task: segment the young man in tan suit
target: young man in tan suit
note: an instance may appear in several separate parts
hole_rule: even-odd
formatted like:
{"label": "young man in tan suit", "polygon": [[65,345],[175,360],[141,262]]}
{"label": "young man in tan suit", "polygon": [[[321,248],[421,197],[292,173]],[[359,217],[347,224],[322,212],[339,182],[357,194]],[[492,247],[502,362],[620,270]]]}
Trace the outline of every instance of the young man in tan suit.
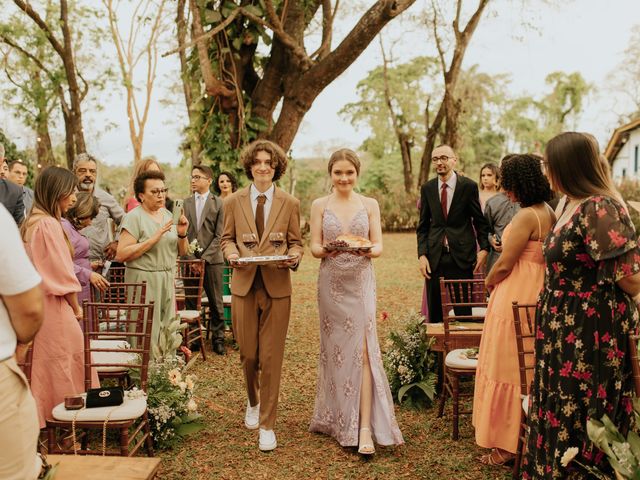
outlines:
{"label": "young man in tan suit", "polygon": [[[291,307],[291,285],[290,270],[296,270],[303,254],[299,222],[299,201],[273,185],[286,171],[288,157],[279,146],[267,140],[257,140],[245,147],[240,156],[240,160],[252,185],[236,192],[224,201],[224,228],[221,245],[224,254],[234,269],[231,283],[233,332],[240,348],[241,361],[245,377],[248,399],[245,415],[245,426],[249,429],[260,428],[259,447],[262,451],[274,450],[277,444],[274,431],[285,342]],[[237,261],[243,257],[273,255],[292,255],[293,259],[275,264],[258,266]],[[270,239],[270,234],[282,233],[282,244],[276,248]]]}

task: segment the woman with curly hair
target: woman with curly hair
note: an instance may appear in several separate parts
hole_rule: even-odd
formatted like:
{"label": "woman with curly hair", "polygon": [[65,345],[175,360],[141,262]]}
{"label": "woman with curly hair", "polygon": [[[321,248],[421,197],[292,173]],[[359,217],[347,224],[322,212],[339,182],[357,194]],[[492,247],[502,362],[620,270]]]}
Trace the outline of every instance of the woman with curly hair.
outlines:
{"label": "woman with curly hair", "polygon": [[503,252],[485,279],[486,287],[491,291],[479,353],[474,396],[473,419],[477,445],[493,450],[479,459],[483,463],[492,465],[503,464],[513,459],[517,449],[521,405],[519,372],[515,332],[513,324],[512,302],[535,303],[544,281],[544,260],[542,250],[542,243],[556,221],[553,212],[546,203],[551,195],[550,185],[542,172],[539,159],[531,155],[515,155],[503,162],[501,169],[502,186],[510,200],[520,203],[521,209],[506,228],[503,235]]}

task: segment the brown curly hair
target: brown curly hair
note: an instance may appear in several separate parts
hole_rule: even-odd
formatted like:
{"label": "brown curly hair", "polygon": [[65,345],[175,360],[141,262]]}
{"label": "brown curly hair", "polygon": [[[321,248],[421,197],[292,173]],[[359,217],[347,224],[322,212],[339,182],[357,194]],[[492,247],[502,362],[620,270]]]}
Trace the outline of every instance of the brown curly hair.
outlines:
{"label": "brown curly hair", "polygon": [[269,153],[271,157],[271,165],[275,171],[273,179],[274,182],[281,178],[286,171],[288,160],[286,153],[280,146],[268,140],[260,139],[252,142],[243,148],[239,156],[240,162],[243,167],[248,178],[253,181],[253,176],[251,172],[251,167],[255,162],[257,153],[261,151]]}

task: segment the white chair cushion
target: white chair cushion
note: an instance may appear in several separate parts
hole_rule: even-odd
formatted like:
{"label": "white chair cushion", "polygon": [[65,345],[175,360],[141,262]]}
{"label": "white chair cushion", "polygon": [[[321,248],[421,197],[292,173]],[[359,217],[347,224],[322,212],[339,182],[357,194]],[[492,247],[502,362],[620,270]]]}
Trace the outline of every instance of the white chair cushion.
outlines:
{"label": "white chair cushion", "polygon": [[[125,340],[91,340],[91,349],[100,349],[98,348],[123,349],[122,353],[118,352],[92,352],[92,356],[93,362],[98,364],[119,363],[134,363],[138,361],[138,357],[136,353],[127,352],[126,350],[131,348],[130,344]],[[100,365],[95,368],[99,372],[123,372],[127,370],[126,367],[112,366],[106,366]]]}
{"label": "white chair cushion", "polygon": [[194,320],[200,316],[200,312],[196,310],[181,310],[177,312],[181,319],[188,320]]}
{"label": "white chair cushion", "polygon": [[457,349],[449,352],[445,359],[445,366],[451,368],[473,370],[477,369],[478,359],[468,359],[464,353],[469,349]]}
{"label": "white chair cushion", "polygon": [[528,417],[529,403],[529,395],[521,395],[522,399],[522,407],[526,417],[527,415]]}
{"label": "white chair cushion", "polygon": [[[108,416],[110,421],[115,421],[136,419],[144,414],[147,408],[147,401],[146,397],[131,399],[125,398],[124,402],[118,406],[114,406],[84,409],[80,410],[67,410],[64,406],[64,402],[55,406],[52,412],[54,420],[71,422],[75,417],[77,422],[90,421],[103,422]],[[87,394],[82,394],[85,398]]]}
{"label": "white chair cushion", "polygon": [[224,304],[228,304],[230,305],[232,301],[232,295],[223,295],[223,302]]}
{"label": "white chair cushion", "polygon": [[[477,317],[485,317],[486,315],[487,308],[485,307],[472,307],[472,316]],[[455,313],[454,309],[451,309],[448,313],[449,318],[450,317],[454,317]]]}

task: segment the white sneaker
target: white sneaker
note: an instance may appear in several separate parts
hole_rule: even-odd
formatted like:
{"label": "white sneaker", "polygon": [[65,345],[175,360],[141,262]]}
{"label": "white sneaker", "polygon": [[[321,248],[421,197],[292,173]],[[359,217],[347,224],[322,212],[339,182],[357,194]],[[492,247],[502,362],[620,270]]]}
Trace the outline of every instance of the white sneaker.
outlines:
{"label": "white sneaker", "polygon": [[254,430],[259,427],[259,414],[260,406],[259,404],[251,408],[249,401],[248,400],[245,414],[245,418],[244,422],[247,429]]}
{"label": "white sneaker", "polygon": [[259,433],[259,449],[262,451],[269,451],[274,450],[277,446],[276,436],[273,430],[267,430],[260,428]]}

